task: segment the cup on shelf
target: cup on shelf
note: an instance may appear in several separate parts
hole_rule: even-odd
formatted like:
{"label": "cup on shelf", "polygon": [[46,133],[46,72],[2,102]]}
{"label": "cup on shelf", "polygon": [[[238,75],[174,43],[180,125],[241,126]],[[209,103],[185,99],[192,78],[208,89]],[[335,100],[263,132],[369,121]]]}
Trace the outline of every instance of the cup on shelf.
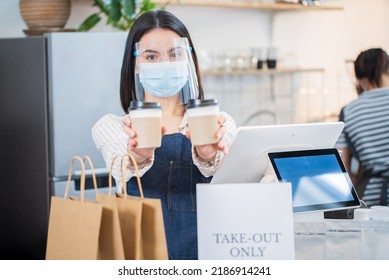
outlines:
{"label": "cup on shelf", "polygon": [[262,48],[252,48],[252,68],[257,69],[263,69],[264,64],[266,61],[266,49]]}
{"label": "cup on shelf", "polygon": [[267,51],[267,59],[266,61],[268,70],[269,69],[275,69],[277,65],[277,61],[278,49],[274,47],[269,47]]}
{"label": "cup on shelf", "polygon": [[238,55],[239,51],[235,49],[229,49],[225,51],[225,55],[224,59],[225,65],[225,70],[228,72],[230,72],[238,69]]}
{"label": "cup on shelf", "polygon": [[250,49],[240,49],[238,54],[237,61],[237,69],[240,70],[247,70],[251,68],[252,59],[252,55],[251,54]]}

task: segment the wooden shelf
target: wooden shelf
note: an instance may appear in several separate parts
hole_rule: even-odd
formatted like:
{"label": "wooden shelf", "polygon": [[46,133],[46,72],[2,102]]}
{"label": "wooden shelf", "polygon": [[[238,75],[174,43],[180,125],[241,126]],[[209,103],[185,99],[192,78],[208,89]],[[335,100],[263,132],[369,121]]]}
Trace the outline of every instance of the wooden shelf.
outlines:
{"label": "wooden shelf", "polygon": [[320,68],[290,68],[272,69],[268,69],[264,68],[266,69],[258,69],[236,70],[229,71],[223,70],[205,70],[201,71],[202,76],[206,77],[207,76],[237,76],[258,75],[266,75],[289,74],[297,73],[310,72],[324,72],[324,69]]}
{"label": "wooden shelf", "polygon": [[301,4],[285,3],[267,3],[243,1],[230,2],[226,1],[198,0],[170,0],[169,2],[165,0],[154,0],[155,3],[160,4],[165,4],[168,2],[167,6],[171,5],[190,6],[215,7],[233,8],[248,9],[257,9],[277,11],[298,10],[343,10],[343,8],[338,6],[305,6]]}

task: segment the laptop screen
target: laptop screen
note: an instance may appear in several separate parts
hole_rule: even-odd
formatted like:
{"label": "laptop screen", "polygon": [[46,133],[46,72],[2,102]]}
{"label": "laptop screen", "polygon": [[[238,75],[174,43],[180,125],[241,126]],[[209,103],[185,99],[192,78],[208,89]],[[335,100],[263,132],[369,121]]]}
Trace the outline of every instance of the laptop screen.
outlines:
{"label": "laptop screen", "polygon": [[293,208],[294,212],[321,211],[360,207],[360,202],[350,178],[345,168],[338,152],[335,148],[328,149],[319,149],[295,151],[267,153],[279,182],[291,182],[292,186]]}

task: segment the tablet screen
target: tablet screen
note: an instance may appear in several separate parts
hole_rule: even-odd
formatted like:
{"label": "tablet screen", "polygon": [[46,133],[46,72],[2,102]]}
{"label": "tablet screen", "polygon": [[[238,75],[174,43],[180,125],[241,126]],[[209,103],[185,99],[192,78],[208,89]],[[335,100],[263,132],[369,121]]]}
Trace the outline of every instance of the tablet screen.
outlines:
{"label": "tablet screen", "polygon": [[268,153],[269,158],[279,182],[291,182],[292,186],[293,208],[294,212],[321,211],[360,207],[360,202],[350,178],[343,164],[338,151],[334,148],[329,149],[317,149],[297,151],[279,152]]}

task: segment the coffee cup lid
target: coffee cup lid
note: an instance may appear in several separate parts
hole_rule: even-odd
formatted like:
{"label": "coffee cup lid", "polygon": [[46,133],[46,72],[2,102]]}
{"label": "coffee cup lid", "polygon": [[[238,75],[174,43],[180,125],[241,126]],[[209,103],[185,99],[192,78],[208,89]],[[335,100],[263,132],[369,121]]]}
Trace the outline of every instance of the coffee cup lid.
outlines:
{"label": "coffee cup lid", "polygon": [[142,109],[161,109],[161,106],[159,102],[149,102],[135,101],[131,101],[129,108],[129,111],[133,110]]}
{"label": "coffee cup lid", "polygon": [[187,104],[186,107],[188,109],[196,108],[200,107],[213,106],[218,105],[218,103],[216,99],[209,99],[205,100],[195,99],[190,99]]}

